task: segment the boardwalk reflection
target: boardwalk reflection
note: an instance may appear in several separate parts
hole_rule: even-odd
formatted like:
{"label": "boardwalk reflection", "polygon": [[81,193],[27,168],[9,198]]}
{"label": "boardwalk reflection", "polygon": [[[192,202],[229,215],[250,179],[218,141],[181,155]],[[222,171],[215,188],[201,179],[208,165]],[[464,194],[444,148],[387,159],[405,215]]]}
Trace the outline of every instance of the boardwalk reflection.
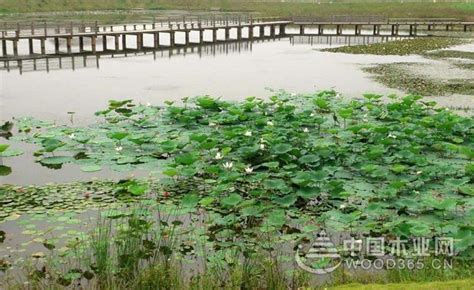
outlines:
{"label": "boardwalk reflection", "polygon": [[188,54],[199,55],[199,57],[215,56],[221,54],[239,53],[243,51],[251,51],[253,44],[270,41],[279,41],[283,39],[288,39],[288,37],[274,38],[256,39],[252,41],[230,41],[182,46],[176,46],[172,48],[148,49],[119,52],[102,52],[94,54],[90,53],[82,53],[58,55],[53,55],[33,57],[27,57],[14,60],[4,60],[0,70],[4,70],[8,72],[17,71],[21,74],[29,72],[42,71],[48,72],[62,69],[73,70],[87,68],[100,68],[101,59],[105,57],[113,58],[126,57],[151,56],[155,60],[162,58],[170,58],[174,56],[184,56]]}
{"label": "boardwalk reflection", "polygon": [[44,71],[48,72],[62,69],[73,70],[87,68],[100,68],[100,62],[102,58],[136,57],[141,56],[150,56],[155,60],[162,58],[169,58],[180,55],[184,56],[188,54],[199,55],[199,57],[214,56],[220,54],[232,54],[239,53],[243,51],[252,51],[252,45],[264,42],[288,40],[291,45],[322,45],[327,46],[338,45],[354,45],[387,42],[401,39],[414,38],[407,36],[287,36],[278,37],[269,37],[250,40],[240,40],[211,42],[202,44],[177,45],[173,47],[162,47],[158,49],[149,48],[145,48],[141,50],[127,50],[118,52],[110,51],[91,53],[93,52],[50,55],[43,56],[41,55],[20,57],[16,59],[8,59],[1,61],[0,69],[8,72],[17,71],[21,74],[29,72],[40,71]]}

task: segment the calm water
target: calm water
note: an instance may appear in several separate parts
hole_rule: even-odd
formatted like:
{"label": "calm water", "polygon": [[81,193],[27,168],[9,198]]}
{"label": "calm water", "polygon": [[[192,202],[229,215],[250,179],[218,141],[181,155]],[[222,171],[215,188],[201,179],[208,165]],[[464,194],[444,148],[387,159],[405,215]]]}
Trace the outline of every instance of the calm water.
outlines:
{"label": "calm water", "polygon": [[[94,122],[93,113],[106,107],[110,99],[133,99],[137,102],[161,104],[166,100],[179,100],[184,96],[209,95],[230,100],[240,100],[248,96],[269,97],[272,93],[270,89],[301,93],[333,88],[348,98],[359,97],[366,92],[385,94],[402,92],[387,88],[371,80],[370,76],[360,70],[361,66],[375,63],[398,62],[428,62],[419,56],[379,56],[336,54],[316,50],[328,46],[326,38],[307,38],[295,37],[256,42],[231,43],[184,50],[165,50],[154,53],[111,56],[66,58],[49,60],[49,72],[46,71],[45,61],[25,62],[21,71],[11,66],[10,71],[0,70],[0,119],[5,121],[14,117],[31,116],[63,123],[69,122],[68,112],[75,112],[75,124]],[[1,178],[1,183],[25,184],[40,184],[48,182],[62,182],[87,179],[94,177],[120,177],[124,174],[105,171],[92,174],[83,173],[72,165],[58,171],[46,169],[35,163],[32,154],[35,146],[12,144],[25,149],[25,154],[19,157],[4,158],[3,163],[13,168],[13,174]],[[335,38],[330,44],[338,45]]]}

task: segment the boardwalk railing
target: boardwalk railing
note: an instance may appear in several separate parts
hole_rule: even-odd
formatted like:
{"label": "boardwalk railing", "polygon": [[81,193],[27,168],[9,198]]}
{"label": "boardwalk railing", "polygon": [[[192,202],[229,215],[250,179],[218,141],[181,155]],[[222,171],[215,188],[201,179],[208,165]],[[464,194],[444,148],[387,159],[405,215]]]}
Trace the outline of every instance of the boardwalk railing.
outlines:
{"label": "boardwalk railing", "polygon": [[388,18],[384,16],[372,15],[359,15],[361,16],[353,15],[348,16],[346,15],[332,15],[334,16],[322,17],[292,17],[291,20],[296,23],[329,23],[327,24],[336,23],[365,23],[369,24],[376,23],[388,23]]}
{"label": "boardwalk railing", "polygon": [[[1,54],[4,58],[25,56],[26,49],[18,49],[27,44],[28,52],[27,56],[35,55],[70,54],[76,50],[80,53],[97,53],[99,48],[103,51],[139,51],[145,49],[157,49],[165,45],[171,47],[187,45],[194,43],[202,44],[208,42],[232,41],[245,39],[282,37],[291,35],[326,36],[377,36],[386,37],[405,36],[412,37],[429,35],[425,33],[418,33],[419,30],[431,31],[442,29],[447,31],[454,30],[467,32],[473,30],[474,22],[445,21],[447,19],[411,20],[394,22],[382,17],[353,17],[303,18],[296,18],[290,19],[271,17],[267,18],[256,18],[251,16],[227,15],[208,18],[186,16],[179,18],[155,19],[150,22],[114,25],[101,25],[97,22],[91,23],[78,23],[70,22],[69,25],[52,27],[45,23],[40,28],[31,23],[28,28],[18,22],[15,30],[4,30],[0,34]],[[169,43],[160,40],[163,34],[168,34]],[[176,42],[176,35],[184,36],[183,40]],[[211,39],[205,39],[203,34],[211,34]],[[224,37],[218,37],[218,32],[224,32]],[[39,40],[40,50],[34,49]],[[131,42],[135,44],[131,47],[126,44]],[[54,48],[48,49],[54,42]],[[144,44],[145,37],[149,40]],[[287,30],[288,25],[293,29]],[[154,40],[150,43],[150,36]],[[11,27],[5,24],[6,29]],[[192,32],[193,39],[189,38]],[[97,46],[98,41],[103,43]],[[231,30],[235,36],[231,36]],[[47,52],[53,50],[55,53]]]}
{"label": "boardwalk railing", "polygon": [[211,16],[194,16],[172,17],[164,17],[154,18],[149,21],[145,21],[125,24],[102,24],[97,21],[93,22],[79,22],[75,21],[67,22],[9,22],[0,22],[0,31],[1,37],[46,36],[53,34],[72,34],[88,32],[97,32],[132,31],[162,28],[174,28],[194,25],[209,26],[231,25],[268,22],[283,19],[280,17],[253,17],[250,15],[215,15]]}

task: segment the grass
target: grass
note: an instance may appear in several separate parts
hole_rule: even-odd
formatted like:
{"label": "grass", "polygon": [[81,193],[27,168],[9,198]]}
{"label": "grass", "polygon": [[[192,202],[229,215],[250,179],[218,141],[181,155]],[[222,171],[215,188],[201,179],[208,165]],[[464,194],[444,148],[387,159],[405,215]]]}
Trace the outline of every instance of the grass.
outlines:
{"label": "grass", "polygon": [[362,69],[365,71],[372,74],[374,79],[390,88],[399,89],[412,94],[417,94],[427,96],[437,96],[449,94],[459,94],[470,95],[474,94],[474,81],[469,79],[453,79],[446,81],[435,80],[419,75],[410,72],[402,67],[406,65],[414,65],[409,63],[394,63],[390,64],[381,64]]}
{"label": "grass", "polygon": [[239,0],[232,1],[224,0],[213,0],[209,1],[203,0],[192,1],[182,0],[165,0],[161,1],[141,0],[105,0],[101,1],[89,0],[78,1],[44,0],[21,1],[15,0],[0,0],[1,13],[45,12],[54,11],[116,10],[124,10],[138,8],[154,10],[173,9],[200,10],[208,10],[214,7],[219,8],[223,11],[255,11],[267,15],[287,16],[296,15],[316,16],[341,15],[383,15],[389,17],[398,17],[402,18],[413,17],[443,17],[469,19],[474,19],[472,12],[474,4],[468,3],[433,3],[429,0],[424,3],[401,3],[397,1],[380,3],[324,3],[320,4],[308,3],[282,3],[274,0],[271,4],[263,2]]}
{"label": "grass", "polygon": [[[189,228],[179,225],[165,210],[158,215],[158,220],[151,212],[153,207],[146,204],[137,204],[122,212],[122,217],[112,216],[110,211],[105,211],[99,219],[96,227],[81,239],[68,243],[69,252],[57,255],[52,244],[49,255],[31,262],[27,261],[22,268],[26,282],[20,284],[7,273],[5,289],[23,289],[26,285],[36,289],[64,289],[64,287],[84,287],[88,289],[175,289],[179,290],[258,289],[284,290],[289,289],[368,289],[465,289],[472,284],[472,266],[465,262],[454,265],[452,270],[435,270],[430,268],[413,271],[405,270],[390,270],[383,272],[365,272],[351,273],[340,268],[326,282],[292,266],[283,266],[285,259],[292,259],[284,254],[271,251],[266,251],[245,255],[238,248],[230,249],[198,251],[198,244],[204,241],[198,236],[183,234],[189,232]],[[187,239],[195,241],[196,256],[183,253],[181,249]],[[264,237],[261,242],[266,242]]]}
{"label": "grass", "polygon": [[[325,49],[323,51],[344,53],[359,54],[388,55],[400,55],[421,54],[429,51],[441,49],[456,45],[464,44],[467,41],[455,38],[427,38],[406,39],[382,43],[377,43],[366,45],[345,46]],[[432,55],[437,55],[440,53],[438,52]]]}
{"label": "grass", "polygon": [[474,279],[470,279],[466,280],[461,280],[442,282],[416,283],[382,284],[369,284],[371,285],[353,284],[345,285],[334,287],[328,289],[341,290],[375,290],[379,289],[396,290],[434,290],[457,289],[461,290],[466,289],[466,290],[471,289],[474,283]]}

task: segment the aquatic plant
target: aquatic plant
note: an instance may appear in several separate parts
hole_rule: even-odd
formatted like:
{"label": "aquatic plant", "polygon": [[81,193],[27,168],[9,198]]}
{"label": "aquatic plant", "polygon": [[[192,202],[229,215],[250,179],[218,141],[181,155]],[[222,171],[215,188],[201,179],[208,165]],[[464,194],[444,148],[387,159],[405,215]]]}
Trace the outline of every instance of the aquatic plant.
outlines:
{"label": "aquatic plant", "polygon": [[474,60],[474,52],[469,51],[449,50],[436,50],[438,51],[433,51],[425,53],[424,56],[426,57],[438,59],[454,58],[470,60]]}
{"label": "aquatic plant", "polygon": [[408,93],[417,94],[425,96],[443,96],[451,94],[457,94],[470,95],[474,94],[474,79],[460,79],[438,80],[410,71],[409,67],[415,66],[417,64],[409,63],[391,63],[389,64],[380,64],[364,68],[362,69],[371,74],[374,79],[388,87],[402,90]]}
{"label": "aquatic plant", "polygon": [[[317,230],[323,228],[360,235],[376,235],[410,237],[447,235],[457,239],[456,249],[464,255],[472,255],[474,210],[472,197],[473,121],[411,95],[384,103],[379,95],[367,94],[361,100],[344,101],[332,90],[314,94],[291,95],[282,91],[266,101],[252,97],[240,102],[228,102],[206,96],[183,100],[184,106],[177,106],[170,102],[164,107],[133,104],[130,100],[110,102],[109,108],[96,114],[105,121],[86,128],[42,124],[32,119],[19,120],[17,124],[21,132],[15,138],[37,144],[40,148],[35,154],[42,165],[59,169],[64,163],[74,163],[89,171],[107,166],[115,170],[146,169],[163,173],[160,183],[166,193],[161,198],[179,204],[190,212],[205,211],[209,218],[206,236],[214,248],[240,248],[245,255],[266,247],[260,241],[262,233],[279,233],[269,248],[275,248],[282,241],[310,239]],[[146,191],[146,185],[132,186],[138,196]]]}
{"label": "aquatic plant", "polygon": [[458,38],[436,37],[420,37],[420,38],[396,40],[383,43],[376,43],[364,45],[343,46],[339,47],[322,49],[322,51],[341,53],[362,54],[385,55],[400,55],[421,54],[426,52],[445,48],[466,43],[470,41],[469,40]]}

